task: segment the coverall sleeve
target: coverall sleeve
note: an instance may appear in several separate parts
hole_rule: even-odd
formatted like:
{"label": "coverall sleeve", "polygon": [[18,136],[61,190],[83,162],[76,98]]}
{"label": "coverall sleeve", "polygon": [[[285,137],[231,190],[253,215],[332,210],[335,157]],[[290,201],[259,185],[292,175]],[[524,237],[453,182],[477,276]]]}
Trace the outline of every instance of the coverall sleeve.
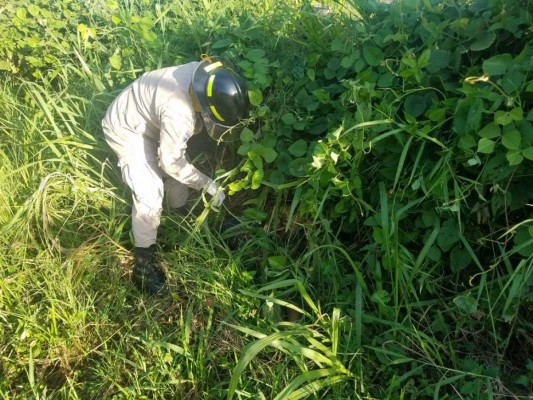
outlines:
{"label": "coverall sleeve", "polygon": [[163,109],[161,113],[160,137],[159,158],[160,166],[168,175],[182,183],[192,188],[199,190],[209,185],[212,180],[187,161],[186,155],[187,141],[193,133],[195,121],[189,117],[175,112],[176,110]]}

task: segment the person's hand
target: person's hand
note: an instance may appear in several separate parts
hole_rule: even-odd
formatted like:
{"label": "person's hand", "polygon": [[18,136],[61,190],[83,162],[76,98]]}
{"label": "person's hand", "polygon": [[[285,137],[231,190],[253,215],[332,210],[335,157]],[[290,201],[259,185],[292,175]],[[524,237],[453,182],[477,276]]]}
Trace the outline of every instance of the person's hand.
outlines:
{"label": "person's hand", "polygon": [[214,198],[214,204],[217,208],[221,206],[226,197],[224,191],[221,189],[219,189],[219,190]]}
{"label": "person's hand", "polygon": [[215,182],[211,182],[207,189],[207,193],[211,195],[213,198],[215,207],[220,207],[225,199],[226,196],[224,190],[219,187]]}

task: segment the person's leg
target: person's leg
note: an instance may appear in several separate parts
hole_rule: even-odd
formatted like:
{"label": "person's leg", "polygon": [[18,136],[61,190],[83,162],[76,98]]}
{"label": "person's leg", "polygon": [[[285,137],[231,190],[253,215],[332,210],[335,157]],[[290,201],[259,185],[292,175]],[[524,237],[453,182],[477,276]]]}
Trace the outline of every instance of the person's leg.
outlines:
{"label": "person's leg", "polygon": [[153,294],[165,289],[166,278],[163,270],[157,261],[155,244],[161,215],[164,189],[162,176],[162,172],[157,163],[157,143],[138,134],[126,131],[109,131],[104,128],[107,141],[118,156],[123,180],[131,190],[133,202],[132,217],[132,227],[135,250],[135,261],[132,278],[135,284],[141,289]]}
{"label": "person's leg", "polygon": [[185,206],[188,198],[188,187],[180,182],[174,179],[167,175],[164,179],[164,183],[165,195],[168,201],[169,206],[174,209],[179,209]]}
{"label": "person's leg", "polygon": [[141,289],[153,294],[163,291],[165,287],[166,277],[156,257],[156,242],[157,232],[160,222],[164,189],[161,171],[155,162],[147,161],[143,162],[139,161],[127,164],[122,168],[124,180],[132,190],[133,203],[132,218],[132,228],[135,244],[135,263],[132,277],[135,284]]}
{"label": "person's leg", "polygon": [[135,247],[148,248],[156,243],[157,232],[160,222],[163,201],[164,189],[161,171],[155,162],[139,160],[122,165],[122,176],[124,181],[130,188],[132,192],[133,205],[132,214],[132,228]]}

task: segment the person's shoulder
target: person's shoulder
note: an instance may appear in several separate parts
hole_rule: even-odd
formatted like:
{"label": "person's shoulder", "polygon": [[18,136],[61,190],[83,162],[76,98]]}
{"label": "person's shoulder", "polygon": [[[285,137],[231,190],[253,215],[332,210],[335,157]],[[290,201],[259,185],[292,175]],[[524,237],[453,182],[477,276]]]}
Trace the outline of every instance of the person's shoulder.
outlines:
{"label": "person's shoulder", "polygon": [[181,71],[194,71],[196,68],[200,63],[196,61],[192,61],[184,64],[177,65],[174,67],[172,67],[176,70]]}

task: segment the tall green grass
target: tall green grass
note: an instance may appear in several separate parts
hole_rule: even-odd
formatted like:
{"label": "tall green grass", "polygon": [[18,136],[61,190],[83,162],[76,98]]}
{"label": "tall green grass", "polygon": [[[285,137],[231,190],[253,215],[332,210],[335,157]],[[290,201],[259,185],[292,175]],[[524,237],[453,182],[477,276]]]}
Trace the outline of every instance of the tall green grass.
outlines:
{"label": "tall green grass", "polygon": [[[533,256],[527,253],[533,240],[525,235],[532,222],[527,209],[496,232],[485,232],[476,244],[468,230],[475,216],[483,220],[483,209],[470,208],[471,193],[488,196],[477,179],[458,174],[452,140],[439,136],[450,120],[441,121],[429,130],[416,128],[416,121],[398,120],[398,103],[422,90],[410,86],[407,93],[394,93],[398,88],[377,89],[350,75],[340,76],[341,67],[365,58],[358,46],[374,47],[380,36],[374,23],[390,7],[380,2],[327,2],[331,13],[317,13],[311,2],[281,1],[217,2],[158,1],[29,3],[7,4],[0,13],[1,30],[20,40],[0,48],[9,65],[1,64],[0,141],[0,397],[7,399],[99,399],[103,398],[272,399],[524,398],[531,392],[531,290]],[[204,53],[224,53],[245,73],[257,104],[252,136],[223,150],[226,160],[214,161],[199,157],[202,167],[232,183],[251,171],[265,182],[227,198],[226,209],[214,213],[199,196],[192,213],[185,217],[165,208],[158,242],[171,289],[170,297],[152,298],[140,294],[131,284],[130,200],[119,174],[115,157],[101,137],[100,121],[108,105],[123,87],[146,70],[192,60]],[[472,264],[467,270],[451,271],[450,260],[437,249],[443,240],[453,240]],[[407,25],[429,2],[398,2]],[[234,214],[242,223],[220,234],[224,217]],[[384,75],[402,60],[391,59],[373,67]],[[252,159],[239,145],[259,145],[263,155]],[[317,120],[331,125],[319,136],[311,130]],[[386,92],[384,104],[367,100]],[[446,2],[451,7],[460,10],[464,2]],[[314,114],[315,107],[327,109],[329,115]],[[361,72],[371,82],[373,68]],[[305,165],[314,154],[317,167]],[[325,154],[313,152],[322,142]]]}

